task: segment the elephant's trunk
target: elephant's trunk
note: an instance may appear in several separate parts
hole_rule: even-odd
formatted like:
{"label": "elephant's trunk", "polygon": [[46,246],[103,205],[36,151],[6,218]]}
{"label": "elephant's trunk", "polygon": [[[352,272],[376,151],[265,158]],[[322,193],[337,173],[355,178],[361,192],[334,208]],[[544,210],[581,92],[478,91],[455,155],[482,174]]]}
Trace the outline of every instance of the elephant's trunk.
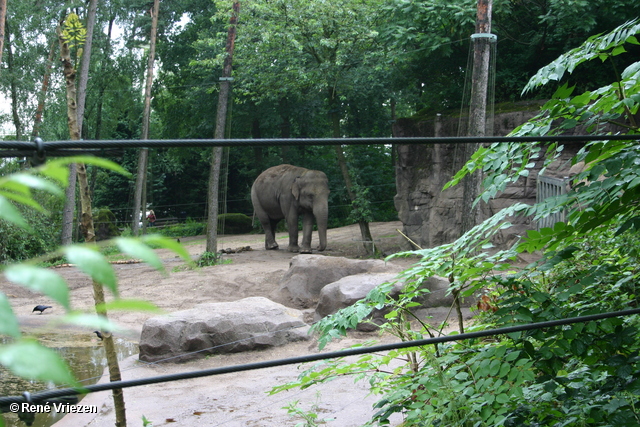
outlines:
{"label": "elephant's trunk", "polygon": [[325,206],[318,208],[314,208],[314,216],[316,220],[318,230],[319,242],[318,250],[321,251],[325,250],[327,245],[327,236],[328,214],[328,207],[325,203]]}

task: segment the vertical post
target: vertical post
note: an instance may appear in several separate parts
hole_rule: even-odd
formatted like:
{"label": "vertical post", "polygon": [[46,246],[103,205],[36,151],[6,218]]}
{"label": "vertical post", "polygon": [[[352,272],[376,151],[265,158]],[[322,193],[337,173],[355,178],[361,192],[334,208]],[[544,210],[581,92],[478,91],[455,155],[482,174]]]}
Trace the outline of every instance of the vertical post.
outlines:
{"label": "vertical post", "polygon": [[[216,118],[215,139],[224,139],[225,135],[228,106],[228,101],[231,90],[232,75],[232,61],[235,43],[237,21],[240,9],[240,1],[234,0],[229,25],[226,46],[226,55],[223,66],[222,75],[220,78],[220,87]],[[206,252],[217,254],[217,237],[219,182],[222,157],[223,151],[223,147],[214,147],[213,149],[209,180],[207,234]]]}
{"label": "vertical post", "polygon": [[[497,37],[491,33],[492,0],[478,0],[477,7],[476,33],[471,36],[473,44],[473,63],[469,117],[468,136],[485,136],[486,130],[487,99],[491,50],[491,46]],[[480,174],[476,172],[465,177],[463,184],[462,216],[461,221],[461,235],[476,225],[478,210],[473,204],[479,193],[480,181]],[[464,153],[465,163],[479,147],[477,143],[465,144]]]}

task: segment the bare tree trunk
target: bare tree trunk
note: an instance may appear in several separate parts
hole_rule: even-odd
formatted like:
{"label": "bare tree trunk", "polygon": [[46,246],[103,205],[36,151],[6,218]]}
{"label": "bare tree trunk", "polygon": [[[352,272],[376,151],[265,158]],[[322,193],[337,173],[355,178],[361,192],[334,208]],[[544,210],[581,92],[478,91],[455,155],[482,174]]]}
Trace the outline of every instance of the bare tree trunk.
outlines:
{"label": "bare tree trunk", "polygon": [[[351,201],[354,202],[357,196],[353,189],[353,184],[348,169],[347,163],[341,145],[335,145],[336,156],[345,182],[345,188]],[[333,87],[329,87],[329,99],[330,117],[332,125],[332,136],[339,139],[341,135],[340,126],[340,118],[337,111],[337,93]],[[360,229],[363,249],[368,256],[373,256],[375,252],[373,241],[368,221],[361,219],[357,221]]]}
{"label": "bare tree trunk", "polygon": [[6,12],[7,6],[7,0],[0,0],[0,64],[2,61],[2,56],[4,47],[5,31]]}
{"label": "bare tree trunk", "polygon": [[[469,136],[485,136],[486,130],[486,113],[491,40],[490,35],[491,30],[492,0],[477,0],[477,12],[476,33],[472,37],[474,50],[469,117]],[[481,179],[479,171],[472,174],[467,175],[463,181],[463,190],[461,235],[472,228],[477,224],[478,207],[472,205],[479,193]],[[464,151],[464,158],[466,162],[479,147],[478,143],[465,144]]]}
{"label": "bare tree trunk", "polygon": [[48,57],[40,93],[33,126],[32,135],[33,139],[39,135],[39,130],[42,120],[42,116],[44,109],[47,91],[48,91],[51,72],[52,67],[55,53],[55,49],[57,40],[53,39],[50,45]]}
{"label": "bare tree trunk", "polygon": [[78,128],[81,135],[83,134],[82,131],[85,108],[88,79],[92,49],[92,43],[94,30],[95,26],[97,6],[97,0],[90,0],[87,18],[87,22],[86,26],[87,34],[83,48],[77,92],[78,96],[77,102]]}
{"label": "bare tree trunk", "polygon": [[[71,60],[68,44],[63,39],[60,25],[57,29],[61,52],[61,57],[66,85],[68,126],[71,140],[80,140],[80,135],[78,125],[78,116],[76,99],[77,95],[75,83],[76,72]],[[95,242],[95,233],[92,214],[90,193],[85,165],[80,162],[77,166],[78,174],[78,184],[80,188],[80,197],[82,209],[81,218],[81,226],[86,242]],[[114,342],[110,333],[104,333],[104,343],[111,381],[121,381],[121,376]],[[126,418],[124,400],[122,389],[114,389],[113,394],[117,427],[126,427]],[[97,313],[107,318],[107,311],[100,307],[105,303],[103,289],[100,283],[93,281],[94,299]]]}
{"label": "bare tree trunk", "polygon": [[[144,107],[141,139],[145,140],[149,138],[149,132],[151,92],[153,81],[153,70],[155,58],[155,54],[157,30],[159,7],[159,0],[154,0],[153,8],[151,11],[152,23],[150,37],[150,44],[147,68],[147,73],[145,89]],[[143,187],[146,181],[146,177],[148,153],[148,148],[142,148],[139,153],[138,164],[134,194],[134,200],[132,224],[132,231],[134,235],[138,235],[139,231],[139,216],[142,208],[143,213],[146,212],[146,206],[141,206],[142,202]],[[145,219],[143,214],[143,216],[143,222]]]}
{"label": "bare tree trunk", "polygon": [[[227,41],[225,50],[227,55],[224,61],[223,70],[220,82],[220,88],[216,118],[215,139],[225,139],[225,134],[229,95],[231,91],[231,87],[232,61],[235,43],[237,21],[240,9],[240,1],[234,0],[228,31]],[[219,202],[218,202],[220,173],[223,150],[223,147],[214,147],[212,155],[212,162],[210,170],[208,197],[207,239],[206,248],[206,252],[217,254],[217,230]]]}
{"label": "bare tree trunk", "polygon": [[[83,48],[83,52],[77,91],[76,90],[77,100],[76,112],[77,116],[77,126],[80,137],[82,130],[84,114],[89,70],[92,45],[93,32],[95,25],[95,20],[97,5],[97,0],[91,0],[87,20],[87,36]],[[63,245],[71,244],[73,234],[75,198],[76,194],[76,174],[78,169],[76,165],[69,165],[70,171],[70,183],[65,192],[65,203],[63,209],[63,216],[61,238]]]}
{"label": "bare tree trunk", "polygon": [[[106,89],[106,84],[102,84],[100,87],[98,97],[98,103],[96,111],[96,117],[95,132],[94,139],[99,140],[101,136],[102,120],[103,103],[104,93]],[[113,26],[115,17],[111,17],[109,20],[105,50],[106,48],[108,58],[110,51]],[[101,72],[103,73],[107,72],[104,60],[101,67]]]}
{"label": "bare tree trunk", "polygon": [[9,36],[7,47],[7,66],[10,73],[11,73],[10,78],[11,105],[12,117],[15,129],[16,135],[16,140],[21,140],[23,132],[22,129],[22,124],[19,116],[18,107],[19,99],[17,92],[17,85],[16,78],[13,74],[14,69],[13,54],[11,44],[11,40]]}

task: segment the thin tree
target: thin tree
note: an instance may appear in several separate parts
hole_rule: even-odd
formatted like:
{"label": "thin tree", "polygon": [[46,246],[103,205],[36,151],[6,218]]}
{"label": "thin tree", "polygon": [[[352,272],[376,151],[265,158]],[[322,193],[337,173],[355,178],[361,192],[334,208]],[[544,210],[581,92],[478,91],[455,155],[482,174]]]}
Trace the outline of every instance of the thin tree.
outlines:
{"label": "thin tree", "polygon": [[56,50],[57,36],[50,44],[49,52],[42,84],[38,100],[38,104],[36,110],[32,132],[33,139],[39,135],[39,129],[42,122],[42,115],[43,115],[46,97],[49,87],[52,66]]}
{"label": "thin tree", "polygon": [[[153,70],[155,59],[155,54],[159,7],[159,0],[154,0],[153,8],[150,10],[152,21],[150,36],[150,44],[147,67],[142,128],[141,140],[145,140],[149,138],[149,128],[151,104],[151,92],[153,81]],[[139,231],[138,222],[142,204],[146,204],[146,200],[143,200],[143,189],[146,185],[146,181],[148,157],[148,148],[142,148],[139,152],[137,172],[134,193],[134,200],[132,224],[132,231],[134,235],[138,235]],[[146,205],[144,209],[146,213]]]}
{"label": "thin tree", "polygon": [[15,68],[14,62],[13,51],[11,44],[11,37],[9,36],[7,43],[7,67],[10,73],[10,89],[11,105],[12,117],[16,134],[16,140],[22,140],[23,128],[19,113],[19,103],[20,99],[18,92],[17,78],[15,73],[13,72]]}
{"label": "thin tree", "polygon": [[[77,124],[80,135],[82,135],[82,131],[86,98],[86,94],[92,47],[92,42],[95,25],[97,6],[97,0],[91,0],[89,6],[87,18],[86,33],[81,58],[80,75],[78,80],[77,95]],[[63,209],[61,240],[63,245],[72,244],[74,209],[76,202],[76,183],[77,166],[74,164],[69,164],[69,185],[65,191],[65,203]]]}
{"label": "thin tree", "polygon": [[0,0],[0,64],[2,61],[2,56],[4,47],[5,29],[6,12],[7,6],[7,0]]}
{"label": "thin tree", "polygon": [[[477,7],[476,34],[472,36],[473,46],[473,64],[469,116],[468,136],[485,136],[487,127],[487,107],[491,49],[491,45],[494,39],[491,34],[492,0],[478,0]],[[461,235],[477,224],[478,209],[473,204],[479,193],[480,181],[479,172],[466,176],[463,185],[462,216]],[[478,143],[465,144],[464,157],[465,162],[479,148]]]}
{"label": "thin tree", "polygon": [[[80,140],[80,134],[78,124],[76,79],[76,70],[71,60],[70,47],[79,45],[83,40],[82,27],[76,14],[70,14],[64,24],[65,32],[62,28],[62,24],[58,26],[57,30],[60,46],[60,53],[66,85],[67,111],[68,126],[71,140]],[[86,243],[95,242],[95,232],[92,214],[91,199],[87,177],[86,166],[82,163],[77,163],[77,177],[80,190],[81,212],[81,227]],[[110,333],[103,333],[103,340],[111,381],[120,381],[121,377],[114,340]],[[117,427],[126,427],[126,418],[123,391],[119,389],[113,389],[113,395]],[[107,317],[107,312],[104,308],[105,299],[102,285],[94,280],[93,285],[94,299],[97,313],[102,316]]]}
{"label": "thin tree", "polygon": [[[231,87],[232,61],[235,43],[237,21],[240,9],[240,2],[235,0],[232,7],[225,50],[226,56],[224,61],[222,75],[220,79],[220,88],[216,118],[215,139],[224,139],[225,133],[229,98]],[[220,147],[214,147],[213,152],[209,178],[208,207],[207,235],[206,252],[215,254],[217,251],[217,234],[218,212],[219,205],[218,201],[220,173],[223,149]]]}

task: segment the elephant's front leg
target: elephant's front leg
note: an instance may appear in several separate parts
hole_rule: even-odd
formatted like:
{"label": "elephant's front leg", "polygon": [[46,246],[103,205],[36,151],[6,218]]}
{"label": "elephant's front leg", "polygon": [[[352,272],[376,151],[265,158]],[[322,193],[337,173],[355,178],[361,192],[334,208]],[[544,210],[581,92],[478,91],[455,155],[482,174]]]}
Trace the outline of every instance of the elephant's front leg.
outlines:
{"label": "elephant's front leg", "polygon": [[289,239],[289,243],[288,250],[291,252],[299,252],[298,239],[298,219],[297,214],[290,214],[286,219],[288,229]]}
{"label": "elephant's front leg", "polygon": [[314,218],[313,214],[310,212],[305,212],[303,218],[303,234],[302,245],[299,253],[305,253],[307,254],[312,253],[311,244],[313,228]]}

